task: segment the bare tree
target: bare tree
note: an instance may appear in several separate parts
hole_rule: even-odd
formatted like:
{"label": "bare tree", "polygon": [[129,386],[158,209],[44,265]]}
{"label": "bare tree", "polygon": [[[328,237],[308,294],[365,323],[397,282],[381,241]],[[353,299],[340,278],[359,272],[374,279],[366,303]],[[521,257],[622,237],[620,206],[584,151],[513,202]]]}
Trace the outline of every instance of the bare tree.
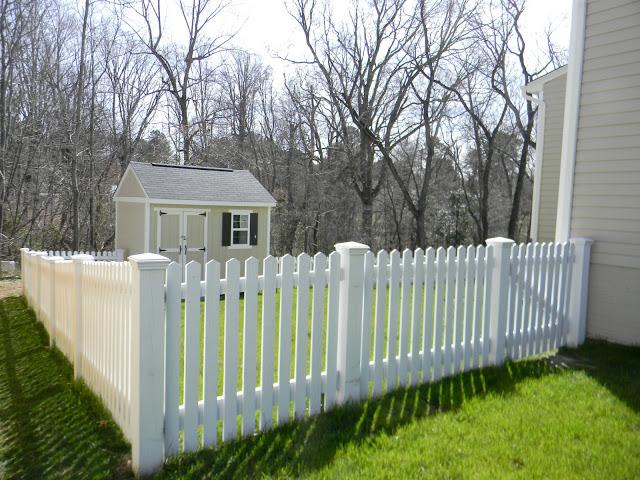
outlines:
{"label": "bare tree", "polygon": [[144,32],[140,33],[133,27],[149,54],[155,58],[163,71],[164,88],[175,103],[174,111],[177,117],[182,145],[182,164],[190,164],[191,142],[196,133],[190,120],[191,92],[203,79],[195,76],[194,66],[206,61],[223,50],[232,37],[231,35],[221,35],[210,37],[205,34],[205,28],[211,27],[214,21],[228,5],[228,1],[196,0],[189,6],[183,0],[179,0],[179,9],[187,35],[184,44],[169,43],[164,40],[162,0],[140,0],[136,11],[142,19],[144,26]]}

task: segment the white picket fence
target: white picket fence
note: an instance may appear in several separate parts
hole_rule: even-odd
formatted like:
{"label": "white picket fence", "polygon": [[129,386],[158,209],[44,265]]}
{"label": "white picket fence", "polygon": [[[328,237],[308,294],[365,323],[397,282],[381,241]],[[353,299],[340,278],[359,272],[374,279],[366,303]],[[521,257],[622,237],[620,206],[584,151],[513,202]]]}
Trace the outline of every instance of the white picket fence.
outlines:
{"label": "white picket fence", "polygon": [[130,360],[131,310],[132,295],[131,266],[129,262],[115,261],[111,251],[94,257],[87,254],[74,254],[72,260],[45,252],[30,252],[23,248],[21,256],[23,291],[26,298],[49,333],[50,340],[74,365],[74,375],[76,379],[81,378],[101,399],[125,434],[131,433],[129,424],[131,399]]}
{"label": "white picket fence", "polygon": [[[131,442],[134,468],[142,474],[154,471],[168,455],[216,444],[329,409],[334,405],[380,395],[400,387],[434,381],[461,372],[547,351],[563,345],[577,345],[584,341],[590,240],[576,238],[567,243],[514,245],[509,239],[489,239],[486,246],[372,253],[364,244],[340,243],[331,255],[268,257],[260,264],[254,257],[244,263],[244,277],[238,260],[227,261],[223,277],[218,261],[207,262],[203,282],[199,263],[188,263],[183,281],[179,266],[155,254],[134,255],[122,263],[92,263],[89,257],[75,257],[71,263],[24,250],[22,263],[25,295],[60,349],[73,361],[77,373],[101,397]],[[67,298],[54,288],[73,290]],[[83,306],[73,309],[73,298]]]}
{"label": "white picket fence", "polygon": [[70,260],[73,255],[91,255],[95,261],[115,261],[120,262],[124,261],[124,250],[120,249],[115,249],[110,251],[54,251],[50,250],[46,252],[48,256],[53,256],[62,257],[66,260]]}

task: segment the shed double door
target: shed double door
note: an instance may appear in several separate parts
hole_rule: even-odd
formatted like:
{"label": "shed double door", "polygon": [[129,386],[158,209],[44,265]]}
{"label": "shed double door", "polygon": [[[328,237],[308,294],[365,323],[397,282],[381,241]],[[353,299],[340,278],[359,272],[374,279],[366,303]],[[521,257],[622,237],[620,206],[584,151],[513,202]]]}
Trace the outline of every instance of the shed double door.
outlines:
{"label": "shed double door", "polygon": [[207,262],[207,211],[202,210],[157,209],[157,249],[159,254],[163,255],[180,264],[184,277],[184,266],[191,261],[195,261],[203,265]]}

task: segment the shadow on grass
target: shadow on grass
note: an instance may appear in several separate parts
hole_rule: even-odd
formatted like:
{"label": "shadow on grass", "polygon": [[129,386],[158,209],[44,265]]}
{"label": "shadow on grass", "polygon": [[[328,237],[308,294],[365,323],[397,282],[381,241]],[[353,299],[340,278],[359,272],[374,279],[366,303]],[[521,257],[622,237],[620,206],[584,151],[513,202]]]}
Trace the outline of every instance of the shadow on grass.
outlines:
{"label": "shadow on grass", "polygon": [[546,357],[514,362],[508,362],[500,368],[490,368],[469,372],[445,379],[437,383],[396,390],[377,399],[339,408],[306,420],[287,424],[267,432],[221,445],[217,448],[201,450],[191,454],[181,455],[168,461],[158,478],[196,478],[209,477],[224,478],[228,477],[241,478],[284,474],[297,477],[321,468],[331,462],[337,451],[349,444],[356,445],[372,441],[379,434],[393,434],[399,427],[424,417],[458,409],[465,401],[473,397],[483,397],[489,392],[501,395],[508,395],[514,392],[518,383],[523,380],[537,378],[555,373],[567,367]]}
{"label": "shadow on grass", "polygon": [[581,370],[594,379],[622,401],[635,412],[640,413],[640,347],[611,344],[604,341],[588,340],[579,349],[562,348],[554,358],[556,363],[564,367]]}
{"label": "shadow on grass", "polygon": [[129,447],[107,412],[85,386],[73,381],[73,372],[69,364],[59,351],[49,348],[48,335],[21,298],[11,297],[0,301],[0,478],[131,478],[128,465]]}

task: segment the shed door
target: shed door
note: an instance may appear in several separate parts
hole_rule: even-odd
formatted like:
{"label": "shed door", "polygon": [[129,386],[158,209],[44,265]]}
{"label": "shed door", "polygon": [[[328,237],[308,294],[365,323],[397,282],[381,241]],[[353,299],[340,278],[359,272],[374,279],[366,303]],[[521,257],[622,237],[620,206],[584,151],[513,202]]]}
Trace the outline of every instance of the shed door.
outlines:
{"label": "shed door", "polygon": [[182,263],[182,245],[181,238],[182,216],[180,212],[163,210],[158,210],[157,233],[157,239],[158,253],[165,256],[178,263]]}
{"label": "shed door", "polygon": [[185,264],[191,261],[196,261],[203,267],[207,260],[206,243],[207,219],[207,211],[201,211],[199,212],[184,212],[184,242]]}

